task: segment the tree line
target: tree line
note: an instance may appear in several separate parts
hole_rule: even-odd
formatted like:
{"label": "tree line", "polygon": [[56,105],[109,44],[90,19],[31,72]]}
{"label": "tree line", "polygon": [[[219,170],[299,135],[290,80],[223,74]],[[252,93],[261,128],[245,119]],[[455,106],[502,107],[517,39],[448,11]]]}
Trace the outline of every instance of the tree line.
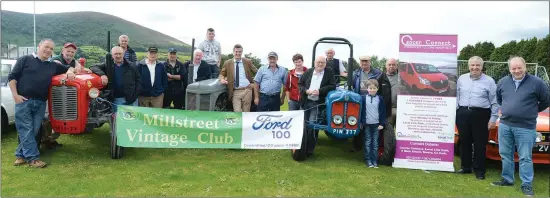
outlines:
{"label": "tree line", "polygon": [[483,41],[485,42],[478,42],[473,45],[469,44],[462,49],[458,57],[459,60],[467,60],[473,56],[480,56],[485,61],[505,62],[512,56],[520,56],[524,58],[527,63],[538,63],[538,65],[546,67],[546,71],[550,71],[549,63],[550,53],[550,33],[546,37],[539,39],[535,37],[528,39],[523,39],[519,41],[513,40],[506,43],[499,47],[497,47],[491,42]]}

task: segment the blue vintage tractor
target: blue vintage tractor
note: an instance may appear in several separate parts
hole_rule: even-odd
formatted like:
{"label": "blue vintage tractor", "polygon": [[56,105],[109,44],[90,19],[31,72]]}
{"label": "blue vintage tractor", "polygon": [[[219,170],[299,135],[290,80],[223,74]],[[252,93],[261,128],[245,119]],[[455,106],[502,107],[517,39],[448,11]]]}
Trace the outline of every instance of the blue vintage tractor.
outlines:
{"label": "blue vintage tractor", "polygon": [[[362,96],[358,93],[354,92],[351,86],[352,84],[353,45],[347,39],[334,37],[325,37],[318,40],[315,44],[313,50],[313,60],[311,64],[314,64],[316,48],[319,43],[345,44],[350,47],[350,56],[348,60],[348,77],[336,76],[338,82],[346,82],[340,84],[336,89],[329,92],[323,104],[316,106],[317,114],[315,121],[308,121],[308,118],[304,118],[304,134],[302,140],[301,148],[296,150],[292,150],[291,153],[294,160],[301,161],[307,159],[308,155],[306,149],[309,144],[316,144],[315,138],[317,140],[319,130],[323,130],[328,137],[333,140],[342,140],[346,141],[354,137],[353,146],[355,150],[361,150],[364,146],[364,134],[360,127],[362,124],[360,119],[362,115],[361,111],[362,107]],[[395,137],[394,128],[389,123],[385,123],[384,129],[380,131],[379,148],[379,160],[380,164],[391,165],[395,154]],[[346,79],[346,81],[340,79]]]}

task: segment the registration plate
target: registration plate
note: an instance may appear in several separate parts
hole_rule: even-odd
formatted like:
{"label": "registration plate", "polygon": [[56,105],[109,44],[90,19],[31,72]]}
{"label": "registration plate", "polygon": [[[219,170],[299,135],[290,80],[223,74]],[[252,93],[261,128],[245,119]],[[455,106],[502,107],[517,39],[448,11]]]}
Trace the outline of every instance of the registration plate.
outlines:
{"label": "registration plate", "polygon": [[549,151],[549,149],[550,145],[537,145],[534,150],[534,152],[539,153],[548,153]]}
{"label": "registration plate", "polygon": [[335,134],[342,134],[353,135],[357,134],[357,130],[341,129],[333,129],[332,133]]}

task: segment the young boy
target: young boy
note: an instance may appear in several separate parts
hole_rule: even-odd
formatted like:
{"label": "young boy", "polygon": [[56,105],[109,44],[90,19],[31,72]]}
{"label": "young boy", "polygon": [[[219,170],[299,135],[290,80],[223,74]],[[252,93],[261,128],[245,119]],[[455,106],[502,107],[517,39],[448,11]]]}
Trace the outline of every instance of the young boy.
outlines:
{"label": "young boy", "polygon": [[360,86],[364,89],[367,89],[368,94],[363,96],[362,123],[363,133],[365,133],[365,146],[364,157],[365,161],[369,168],[378,168],[377,157],[378,159],[378,148],[379,130],[382,130],[384,125],[386,121],[385,110],[384,104],[382,96],[377,94],[378,88],[379,86],[377,80],[371,79],[365,82],[366,86]]}

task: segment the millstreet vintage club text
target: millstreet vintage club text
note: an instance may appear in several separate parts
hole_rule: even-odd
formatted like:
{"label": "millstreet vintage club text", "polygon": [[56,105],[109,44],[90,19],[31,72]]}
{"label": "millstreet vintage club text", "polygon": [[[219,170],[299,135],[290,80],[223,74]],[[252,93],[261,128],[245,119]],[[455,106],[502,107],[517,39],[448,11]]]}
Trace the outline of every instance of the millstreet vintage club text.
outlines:
{"label": "millstreet vintage club text", "polygon": [[[236,139],[226,132],[220,134],[220,130],[214,131],[219,128],[219,120],[209,120],[209,121],[189,119],[186,117],[183,119],[177,119],[176,116],[155,115],[143,114],[143,126],[156,126],[173,128],[173,130],[180,130],[177,128],[186,129],[203,129],[199,134],[186,132],[184,133],[179,132],[177,133],[167,133],[156,131],[145,131],[140,127],[137,129],[124,129],[130,142],[168,144],[171,146],[177,146],[180,144],[186,144],[190,142],[197,142],[201,144],[232,144]],[[188,139],[188,135],[192,134],[197,136],[196,138]],[[210,129],[213,131],[204,131],[204,129]]]}
{"label": "millstreet vintage club text", "polygon": [[144,118],[144,122],[143,125],[155,126],[166,127],[178,128],[201,129],[219,129],[219,120],[212,121],[212,120],[207,121],[188,119],[186,116],[185,119],[176,119],[176,116],[155,115],[151,116],[148,114],[143,114]]}

